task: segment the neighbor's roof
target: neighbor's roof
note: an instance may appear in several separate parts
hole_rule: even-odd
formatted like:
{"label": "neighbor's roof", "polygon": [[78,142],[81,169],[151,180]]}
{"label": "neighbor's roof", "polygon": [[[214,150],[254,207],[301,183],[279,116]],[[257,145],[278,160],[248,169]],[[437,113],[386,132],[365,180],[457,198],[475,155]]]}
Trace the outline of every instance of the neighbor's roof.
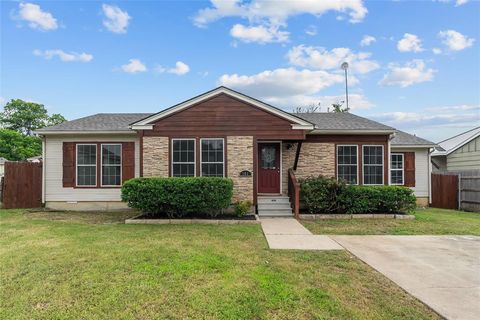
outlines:
{"label": "neighbor's roof", "polygon": [[130,131],[129,124],[151,115],[151,113],[101,113],[65,122],[61,124],[36,130],[37,133],[41,134],[46,132],[51,133],[68,131],[69,132],[125,132]]}
{"label": "neighbor's roof", "polygon": [[395,129],[378,122],[349,113],[328,113],[322,112],[320,113],[295,113],[293,114],[308,121],[316,125],[316,129],[323,130],[364,130],[395,131]]}
{"label": "neighbor's roof", "polygon": [[480,126],[463,133],[457,135],[448,139],[442,141],[438,143],[439,147],[432,154],[432,156],[448,155],[467,143],[476,138],[480,136]]}
{"label": "neighbor's roof", "polygon": [[435,146],[435,143],[411,134],[398,130],[397,129],[394,137],[391,141],[391,145],[394,146],[424,146],[431,147]]}

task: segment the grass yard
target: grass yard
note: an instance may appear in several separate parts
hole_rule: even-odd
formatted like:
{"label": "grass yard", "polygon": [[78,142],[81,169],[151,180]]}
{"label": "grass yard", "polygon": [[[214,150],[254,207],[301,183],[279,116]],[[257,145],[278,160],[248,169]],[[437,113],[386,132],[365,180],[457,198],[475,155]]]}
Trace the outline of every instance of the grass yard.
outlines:
{"label": "grass yard", "polygon": [[450,210],[431,208],[426,209],[420,209],[415,212],[416,220],[379,219],[319,220],[311,221],[303,220],[302,224],[315,234],[332,234],[355,235],[440,235],[445,234],[468,235],[480,235],[480,213],[474,213]]}
{"label": "grass yard", "polygon": [[259,225],[129,225],[121,224],[126,214],[35,213],[18,210],[0,210],[0,270],[1,274],[0,319],[252,319],[438,319],[437,315],[383,276],[344,251],[331,252],[269,251]]}

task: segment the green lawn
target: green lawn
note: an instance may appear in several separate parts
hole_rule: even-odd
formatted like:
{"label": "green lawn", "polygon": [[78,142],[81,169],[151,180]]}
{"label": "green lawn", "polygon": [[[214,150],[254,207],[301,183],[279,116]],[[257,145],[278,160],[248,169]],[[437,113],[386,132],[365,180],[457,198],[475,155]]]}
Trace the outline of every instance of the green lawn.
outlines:
{"label": "green lawn", "polygon": [[327,252],[269,251],[259,225],[122,225],[125,214],[35,213],[18,210],[0,210],[0,270],[1,276],[0,319],[252,319],[439,319],[436,314],[384,277],[345,251]]}
{"label": "green lawn", "polygon": [[373,235],[437,235],[446,234],[469,235],[480,235],[480,213],[474,213],[440,209],[431,208],[427,209],[419,209],[414,213],[416,220],[379,219],[319,220],[312,221],[302,220],[303,225],[316,234]]}

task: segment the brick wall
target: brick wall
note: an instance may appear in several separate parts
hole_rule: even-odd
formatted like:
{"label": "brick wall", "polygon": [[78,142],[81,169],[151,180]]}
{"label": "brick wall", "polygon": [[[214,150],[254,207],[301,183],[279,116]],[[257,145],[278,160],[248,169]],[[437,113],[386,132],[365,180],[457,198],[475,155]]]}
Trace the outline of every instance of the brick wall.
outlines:
{"label": "brick wall", "polygon": [[[305,178],[311,176],[316,176],[320,175],[329,176],[335,176],[335,144],[331,143],[304,143],[302,145],[297,167],[295,174],[297,178]],[[282,145],[282,175],[283,193],[286,194],[288,190],[288,169],[293,167],[297,148],[297,143],[284,143]],[[291,145],[289,149],[287,147]]]}
{"label": "brick wall", "polygon": [[[253,202],[253,137],[251,136],[227,136],[227,174],[234,182],[232,203],[241,200],[248,200]],[[240,177],[239,175],[242,170],[247,170],[252,172],[252,176],[248,177]]]}
{"label": "brick wall", "polygon": [[169,145],[169,141],[168,137],[143,137],[143,176],[146,177],[158,176],[161,177],[168,177],[168,172],[169,161],[168,157]]}

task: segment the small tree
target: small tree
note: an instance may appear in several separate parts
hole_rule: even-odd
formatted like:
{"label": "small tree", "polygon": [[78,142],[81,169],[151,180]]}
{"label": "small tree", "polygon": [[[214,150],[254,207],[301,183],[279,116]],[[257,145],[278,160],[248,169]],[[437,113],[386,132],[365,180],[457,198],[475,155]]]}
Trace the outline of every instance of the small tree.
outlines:
{"label": "small tree", "polygon": [[305,106],[301,106],[294,108],[293,112],[296,113],[311,113],[320,112],[321,110],[321,106],[319,101],[317,104],[312,103],[309,105]]}
{"label": "small tree", "polygon": [[333,103],[331,108],[333,109],[328,108],[328,112],[336,113],[340,113],[349,112],[350,108],[344,107],[346,108],[342,108],[344,102],[342,101],[338,102],[340,103]]}

